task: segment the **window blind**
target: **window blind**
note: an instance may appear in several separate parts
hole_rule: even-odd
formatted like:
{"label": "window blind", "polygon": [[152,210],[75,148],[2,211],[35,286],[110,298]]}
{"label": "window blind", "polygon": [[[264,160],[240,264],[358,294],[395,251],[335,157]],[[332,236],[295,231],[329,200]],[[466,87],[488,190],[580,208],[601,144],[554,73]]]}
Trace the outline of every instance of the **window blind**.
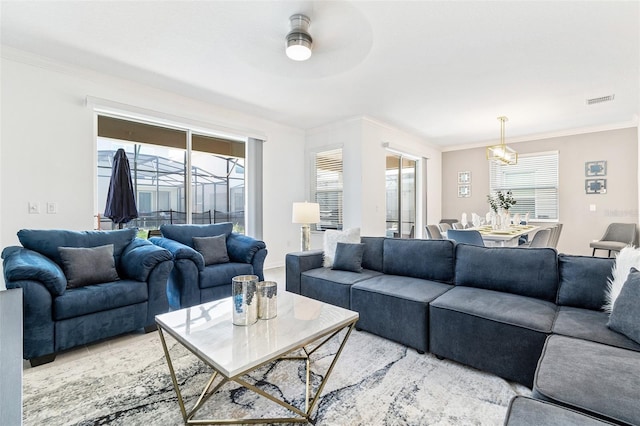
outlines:
{"label": "window blind", "polygon": [[319,203],[320,207],[320,223],[316,225],[316,230],[329,229],[342,229],[343,221],[343,171],[342,148],[331,150],[316,153],[314,158],[315,174],[313,188],[315,202]]}
{"label": "window blind", "polygon": [[507,165],[490,162],[490,191],[492,196],[498,191],[512,191],[513,196],[517,203],[509,210],[512,215],[518,213],[522,215],[530,212],[530,220],[558,220],[558,162],[559,158],[558,151],[520,155],[516,165]]}

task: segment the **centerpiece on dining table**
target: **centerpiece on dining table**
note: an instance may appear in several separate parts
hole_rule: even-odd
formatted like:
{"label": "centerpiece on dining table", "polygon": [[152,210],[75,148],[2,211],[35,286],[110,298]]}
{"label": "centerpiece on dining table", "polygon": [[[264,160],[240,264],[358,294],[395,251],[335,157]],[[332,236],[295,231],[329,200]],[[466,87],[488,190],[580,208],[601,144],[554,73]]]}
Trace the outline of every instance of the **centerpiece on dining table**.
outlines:
{"label": "centerpiece on dining table", "polygon": [[493,212],[491,219],[492,228],[506,230],[511,224],[509,209],[518,202],[513,197],[513,193],[509,190],[507,191],[496,191],[496,195],[487,195],[487,200]]}

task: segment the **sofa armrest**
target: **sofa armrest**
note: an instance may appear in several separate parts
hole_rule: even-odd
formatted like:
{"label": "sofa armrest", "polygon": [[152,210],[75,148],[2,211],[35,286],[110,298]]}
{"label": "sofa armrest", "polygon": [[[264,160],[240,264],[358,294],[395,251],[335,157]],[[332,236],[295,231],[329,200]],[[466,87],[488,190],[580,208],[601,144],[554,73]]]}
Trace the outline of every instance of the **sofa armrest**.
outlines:
{"label": "sofa armrest", "polygon": [[144,282],[148,281],[149,276],[151,272],[155,267],[163,262],[173,260],[172,255],[168,250],[155,245],[148,241],[136,237],[124,250],[120,261],[120,265],[125,275],[129,278]]}
{"label": "sofa armrest", "polygon": [[15,246],[5,248],[2,253],[4,273],[7,288],[13,288],[12,282],[21,281],[36,281],[42,284],[54,297],[62,295],[66,289],[67,281],[63,271],[60,266],[50,259],[40,253],[20,247]]}
{"label": "sofa armrest", "polygon": [[256,253],[266,248],[266,244],[263,241],[257,240],[249,236],[236,233],[232,233],[227,238],[226,244],[229,257],[232,262],[249,263],[253,263],[253,259]]}
{"label": "sofa armrest", "polygon": [[286,290],[292,292],[300,294],[301,274],[308,270],[319,268],[323,266],[323,250],[312,250],[314,251],[309,251],[289,253],[286,256]]}
{"label": "sofa armrest", "polygon": [[155,245],[164,248],[170,252],[174,261],[183,260],[191,260],[196,266],[199,271],[203,271],[205,266],[203,256],[198,252],[192,248],[177,241],[162,237],[153,237],[148,240]]}

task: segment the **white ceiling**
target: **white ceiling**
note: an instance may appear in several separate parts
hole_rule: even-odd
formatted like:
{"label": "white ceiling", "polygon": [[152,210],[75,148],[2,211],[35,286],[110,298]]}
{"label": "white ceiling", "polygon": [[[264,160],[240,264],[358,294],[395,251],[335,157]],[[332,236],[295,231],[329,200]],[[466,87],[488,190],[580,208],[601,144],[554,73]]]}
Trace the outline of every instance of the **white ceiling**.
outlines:
{"label": "white ceiling", "polygon": [[[3,45],[141,82],[297,127],[307,129],[357,116],[369,116],[418,135],[442,148],[499,138],[499,115],[507,115],[506,139],[578,129],[603,127],[636,122],[640,104],[640,1],[628,1],[282,1],[1,1],[1,40]],[[314,48],[312,58],[305,62],[293,62],[284,55],[284,38],[289,29],[288,16],[301,12],[310,15]],[[615,101],[587,107],[585,99],[615,94]]]}

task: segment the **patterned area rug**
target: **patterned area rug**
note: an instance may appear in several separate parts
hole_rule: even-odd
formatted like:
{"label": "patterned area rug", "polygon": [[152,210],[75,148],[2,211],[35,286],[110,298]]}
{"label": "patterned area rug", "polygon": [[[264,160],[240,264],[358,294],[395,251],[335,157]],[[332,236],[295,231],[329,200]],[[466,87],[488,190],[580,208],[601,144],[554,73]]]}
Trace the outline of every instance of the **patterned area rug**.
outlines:
{"label": "patterned area rug", "polygon": [[[414,350],[367,333],[354,331],[328,381],[312,416],[312,423],[318,425],[502,425],[510,398],[517,394],[530,395],[530,389],[446,360],[442,361],[429,354],[419,354]],[[125,343],[83,356],[66,359],[62,357],[47,366],[24,370],[24,425],[181,425],[183,421],[158,334],[151,333],[128,339]],[[234,384],[227,384],[208,401],[195,418],[291,417],[288,411],[268,400]],[[265,366],[251,374],[247,380],[298,407],[304,406],[304,364],[296,361],[279,361]],[[210,375],[209,368],[171,338],[167,337],[179,382],[188,407],[192,407]],[[324,374],[331,360],[330,356],[339,346],[335,338],[313,355],[312,370]],[[312,381],[316,387],[322,377],[314,375]]]}

